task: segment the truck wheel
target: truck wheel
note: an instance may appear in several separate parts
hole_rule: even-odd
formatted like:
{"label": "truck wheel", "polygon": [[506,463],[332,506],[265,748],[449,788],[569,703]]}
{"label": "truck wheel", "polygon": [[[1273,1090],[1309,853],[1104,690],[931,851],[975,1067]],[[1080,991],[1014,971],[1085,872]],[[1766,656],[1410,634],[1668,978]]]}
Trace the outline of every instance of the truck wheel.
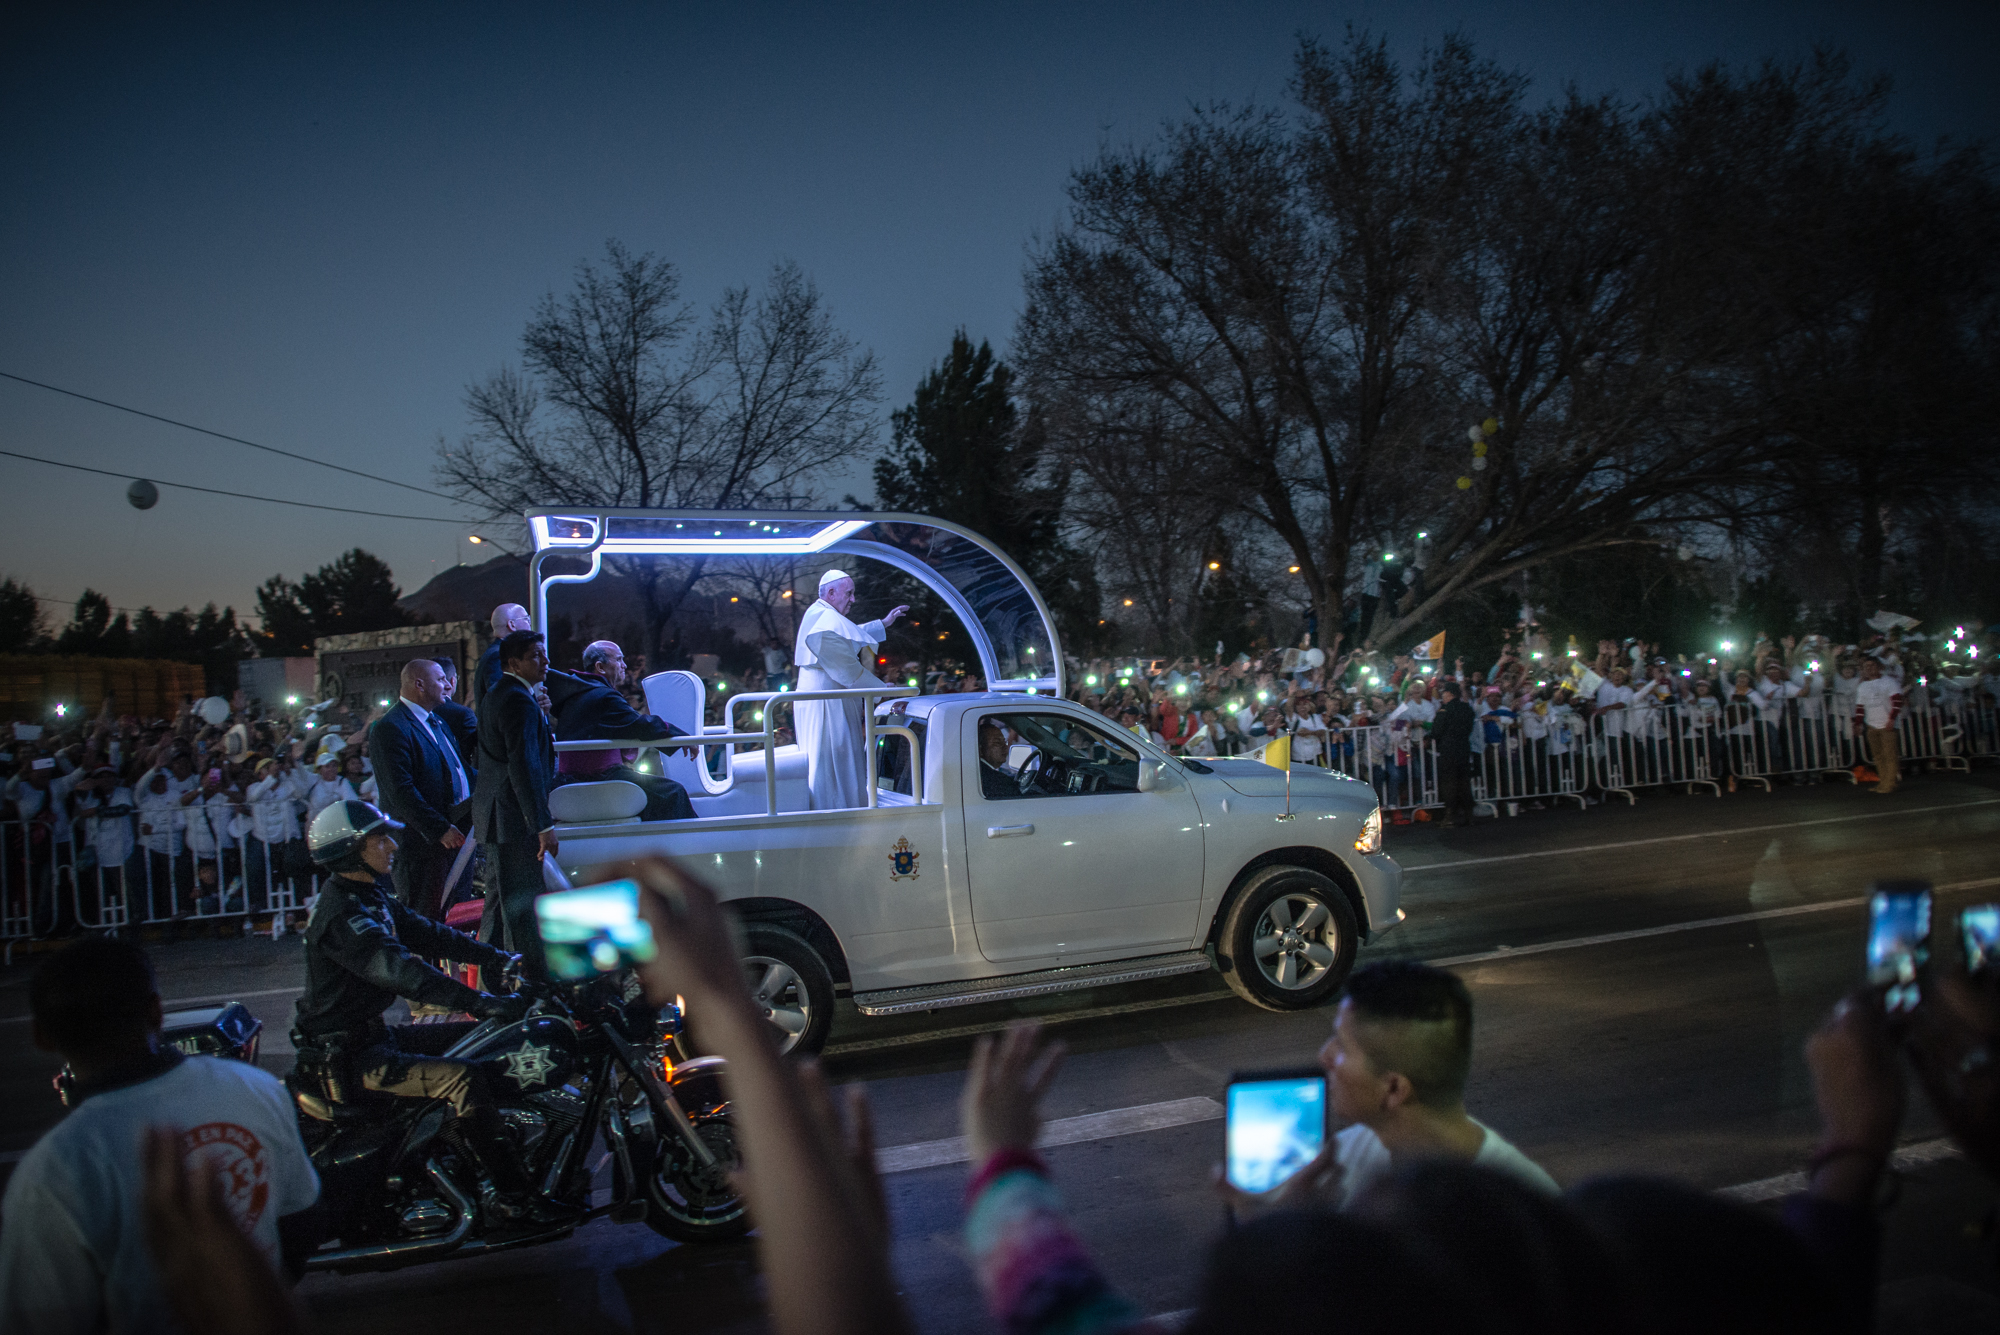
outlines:
{"label": "truck wheel", "polygon": [[780,1032],[782,1054],[804,1056],[816,1054],[824,1045],[831,1027],[834,998],[832,975],[824,961],[805,939],[783,927],[768,923],[749,923],[745,928],[746,950],[742,963],[755,1005]]}
{"label": "truck wheel", "polygon": [[1352,968],[1358,934],[1352,910],[1344,892],[1326,876],[1296,866],[1273,866],[1258,870],[1234,898],[1217,941],[1217,962],[1232,991],[1264,1009],[1283,1011],[1303,1009],[1319,1004],[1341,987]]}

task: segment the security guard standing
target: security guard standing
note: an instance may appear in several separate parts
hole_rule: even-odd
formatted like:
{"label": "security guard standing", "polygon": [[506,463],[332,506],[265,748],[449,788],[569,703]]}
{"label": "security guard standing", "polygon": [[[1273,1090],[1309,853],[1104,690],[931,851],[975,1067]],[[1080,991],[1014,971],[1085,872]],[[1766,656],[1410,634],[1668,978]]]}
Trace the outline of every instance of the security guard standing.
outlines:
{"label": "security guard standing", "polygon": [[308,841],[312,858],[332,874],[324,884],[305,932],[306,985],[292,1029],[302,1078],[323,1080],[334,1094],[344,1085],[406,1098],[442,1099],[451,1102],[468,1142],[494,1185],[486,1207],[500,1218],[552,1222],[565,1208],[535,1196],[479,1067],[444,1054],[474,1026],[465,1022],[388,1027],[381,1014],[398,997],[491,1019],[516,1020],[528,1010],[527,998],[482,993],[445,974],[427,960],[434,958],[479,965],[487,978],[518,976],[518,958],[414,912],[398,901],[390,877],[402,825],[363,800],[345,800],[326,807],[312,823]]}

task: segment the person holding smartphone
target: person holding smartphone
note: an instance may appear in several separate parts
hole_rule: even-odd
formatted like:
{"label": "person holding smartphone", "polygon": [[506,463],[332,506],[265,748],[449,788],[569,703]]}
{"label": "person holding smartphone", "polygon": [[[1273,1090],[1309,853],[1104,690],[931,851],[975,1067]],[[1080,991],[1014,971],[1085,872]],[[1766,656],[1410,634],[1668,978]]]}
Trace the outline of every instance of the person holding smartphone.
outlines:
{"label": "person holding smartphone", "polygon": [[[1502,1136],[1468,1114],[1464,1097],[1472,1056],[1472,1002],[1464,982],[1453,973],[1414,961],[1385,961],[1358,969],[1350,978],[1336,1015],[1333,1037],[1321,1048],[1319,1063],[1328,1076],[1330,1108],[1337,1119],[1349,1122],[1316,1163],[1321,1174],[1329,1157],[1340,1168],[1337,1204],[1343,1208],[1402,1162],[1425,1158],[1463,1159],[1518,1179],[1533,1189],[1554,1195],[1560,1190],[1552,1177]],[[1316,1169],[1309,1165],[1299,1176],[1311,1176]]]}

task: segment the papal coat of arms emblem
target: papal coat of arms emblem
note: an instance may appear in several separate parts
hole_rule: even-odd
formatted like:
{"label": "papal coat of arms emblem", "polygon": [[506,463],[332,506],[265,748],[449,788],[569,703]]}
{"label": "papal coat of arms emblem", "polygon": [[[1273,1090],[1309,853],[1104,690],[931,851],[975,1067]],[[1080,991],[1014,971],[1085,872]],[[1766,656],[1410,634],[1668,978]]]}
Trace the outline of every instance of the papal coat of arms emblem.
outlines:
{"label": "papal coat of arms emblem", "polygon": [[919,854],[912,847],[908,838],[899,838],[888,857],[891,864],[891,881],[917,878]]}

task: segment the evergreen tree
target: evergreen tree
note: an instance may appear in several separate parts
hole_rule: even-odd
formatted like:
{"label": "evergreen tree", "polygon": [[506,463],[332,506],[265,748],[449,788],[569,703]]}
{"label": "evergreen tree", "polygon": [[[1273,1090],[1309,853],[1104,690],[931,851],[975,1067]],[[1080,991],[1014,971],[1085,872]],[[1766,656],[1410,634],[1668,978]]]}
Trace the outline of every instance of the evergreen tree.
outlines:
{"label": "evergreen tree", "polygon": [[259,587],[256,607],[264,629],[256,638],[264,656],[309,655],[313,640],[320,637],[384,629],[413,623],[411,617],[398,606],[401,593],[386,562],[357,547],[295,583],[278,574]]}
{"label": "evergreen tree", "polygon": [[115,616],[106,596],[88,587],[76,601],[71,620],[58,637],[55,647],[59,653],[109,657],[129,657],[132,652],[132,637],[127,615],[121,611]]}
{"label": "evergreen tree", "polygon": [[0,652],[21,653],[41,647],[46,637],[45,619],[40,606],[40,601],[28,586],[9,577],[0,581]]}
{"label": "evergreen tree", "polygon": [[1077,647],[1095,632],[1097,589],[1090,562],[1062,541],[1061,514],[1068,483],[1066,470],[1046,467],[1045,433],[1036,414],[1022,420],[1013,398],[1013,374],[984,341],[975,348],[959,330],[944,361],[920,382],[911,405],[893,412],[891,454],[875,461],[876,508],[924,514],[960,524],[995,543],[1026,570],[1052,606],[1065,642]]}

